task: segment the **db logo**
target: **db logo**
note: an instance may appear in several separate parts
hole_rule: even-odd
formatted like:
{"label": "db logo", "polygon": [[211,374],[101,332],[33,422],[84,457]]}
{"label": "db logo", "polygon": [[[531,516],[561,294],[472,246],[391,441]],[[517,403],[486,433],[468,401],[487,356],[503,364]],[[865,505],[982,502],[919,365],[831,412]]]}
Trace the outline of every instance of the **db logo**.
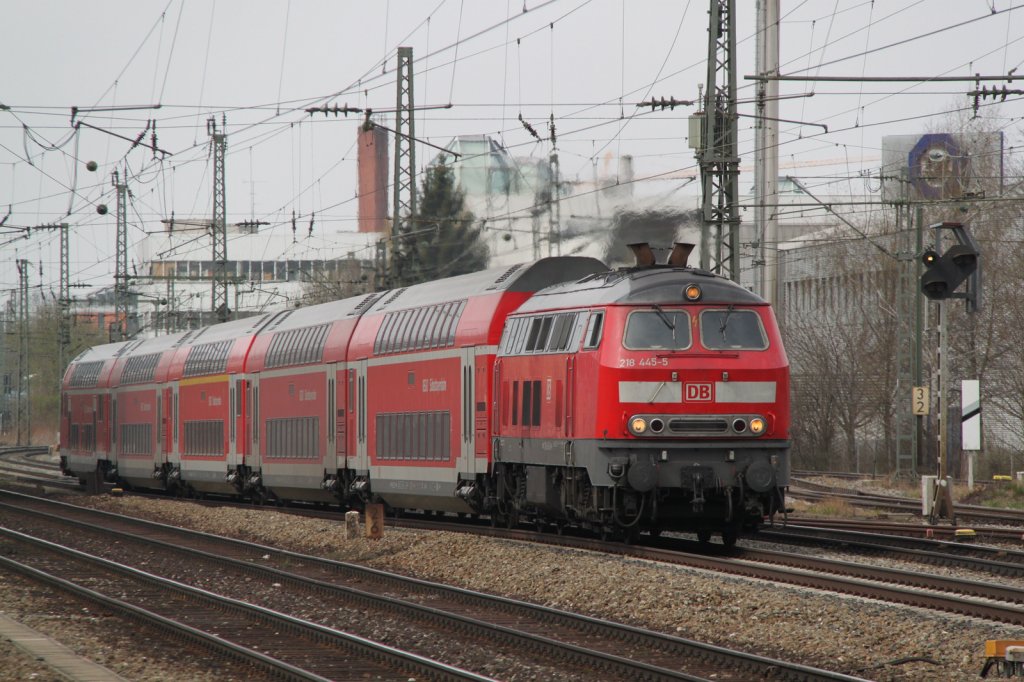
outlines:
{"label": "db logo", "polygon": [[701,402],[710,402],[712,399],[712,388],[710,383],[687,383],[685,386],[685,400],[692,402],[696,401]]}

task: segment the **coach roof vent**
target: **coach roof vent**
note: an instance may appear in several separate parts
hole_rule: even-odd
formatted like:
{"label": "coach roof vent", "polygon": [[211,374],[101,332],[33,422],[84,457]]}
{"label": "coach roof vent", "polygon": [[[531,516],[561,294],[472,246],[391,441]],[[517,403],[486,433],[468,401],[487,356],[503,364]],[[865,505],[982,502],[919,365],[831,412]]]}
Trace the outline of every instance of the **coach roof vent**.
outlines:
{"label": "coach roof vent", "polygon": [[[652,249],[647,242],[628,244],[635,257],[637,268],[649,268],[656,266],[656,258]],[[686,267],[688,259],[695,246],[694,244],[676,242],[667,260],[667,265],[671,267]]]}

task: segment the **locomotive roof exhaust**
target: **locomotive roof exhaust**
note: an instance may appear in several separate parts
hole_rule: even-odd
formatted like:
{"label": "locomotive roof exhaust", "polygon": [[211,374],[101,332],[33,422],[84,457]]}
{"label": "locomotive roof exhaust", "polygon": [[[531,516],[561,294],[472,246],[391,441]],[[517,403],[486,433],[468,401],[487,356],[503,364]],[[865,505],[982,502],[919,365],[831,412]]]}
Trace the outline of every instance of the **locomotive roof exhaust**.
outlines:
{"label": "locomotive roof exhaust", "polygon": [[[653,251],[647,242],[627,244],[632,251],[636,260],[636,267],[641,268],[655,267],[656,263],[656,258]],[[695,246],[694,244],[676,242],[671,252],[668,257],[666,264],[672,267],[686,267],[688,259]]]}

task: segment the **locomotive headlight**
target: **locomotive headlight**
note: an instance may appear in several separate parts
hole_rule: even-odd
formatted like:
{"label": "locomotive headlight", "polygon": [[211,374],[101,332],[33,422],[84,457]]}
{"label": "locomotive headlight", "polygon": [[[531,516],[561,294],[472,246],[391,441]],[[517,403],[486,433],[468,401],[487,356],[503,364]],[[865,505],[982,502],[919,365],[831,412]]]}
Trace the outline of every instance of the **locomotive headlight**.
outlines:
{"label": "locomotive headlight", "polygon": [[642,417],[634,417],[630,422],[630,429],[634,434],[639,435],[645,433],[647,429],[647,421]]}
{"label": "locomotive headlight", "polygon": [[689,301],[696,301],[700,300],[702,293],[701,289],[698,285],[694,284],[690,284],[685,288],[684,293],[685,298]]}
{"label": "locomotive headlight", "polygon": [[764,419],[759,417],[755,417],[750,420],[749,424],[749,428],[752,434],[756,435],[760,435],[765,431],[766,427],[766,423]]}

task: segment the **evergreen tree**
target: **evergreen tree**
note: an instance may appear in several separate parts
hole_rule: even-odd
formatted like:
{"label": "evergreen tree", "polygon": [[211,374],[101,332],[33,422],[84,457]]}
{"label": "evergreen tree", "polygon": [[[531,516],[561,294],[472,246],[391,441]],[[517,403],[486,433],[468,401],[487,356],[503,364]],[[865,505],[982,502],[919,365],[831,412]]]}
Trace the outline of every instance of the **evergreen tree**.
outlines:
{"label": "evergreen tree", "polygon": [[489,250],[481,238],[481,229],[475,225],[475,216],[464,207],[464,193],[456,186],[453,171],[445,164],[437,164],[427,170],[419,197],[417,213],[409,218],[403,231],[397,236],[394,256],[397,260],[394,287],[407,286],[426,281],[478,271],[488,267]]}

